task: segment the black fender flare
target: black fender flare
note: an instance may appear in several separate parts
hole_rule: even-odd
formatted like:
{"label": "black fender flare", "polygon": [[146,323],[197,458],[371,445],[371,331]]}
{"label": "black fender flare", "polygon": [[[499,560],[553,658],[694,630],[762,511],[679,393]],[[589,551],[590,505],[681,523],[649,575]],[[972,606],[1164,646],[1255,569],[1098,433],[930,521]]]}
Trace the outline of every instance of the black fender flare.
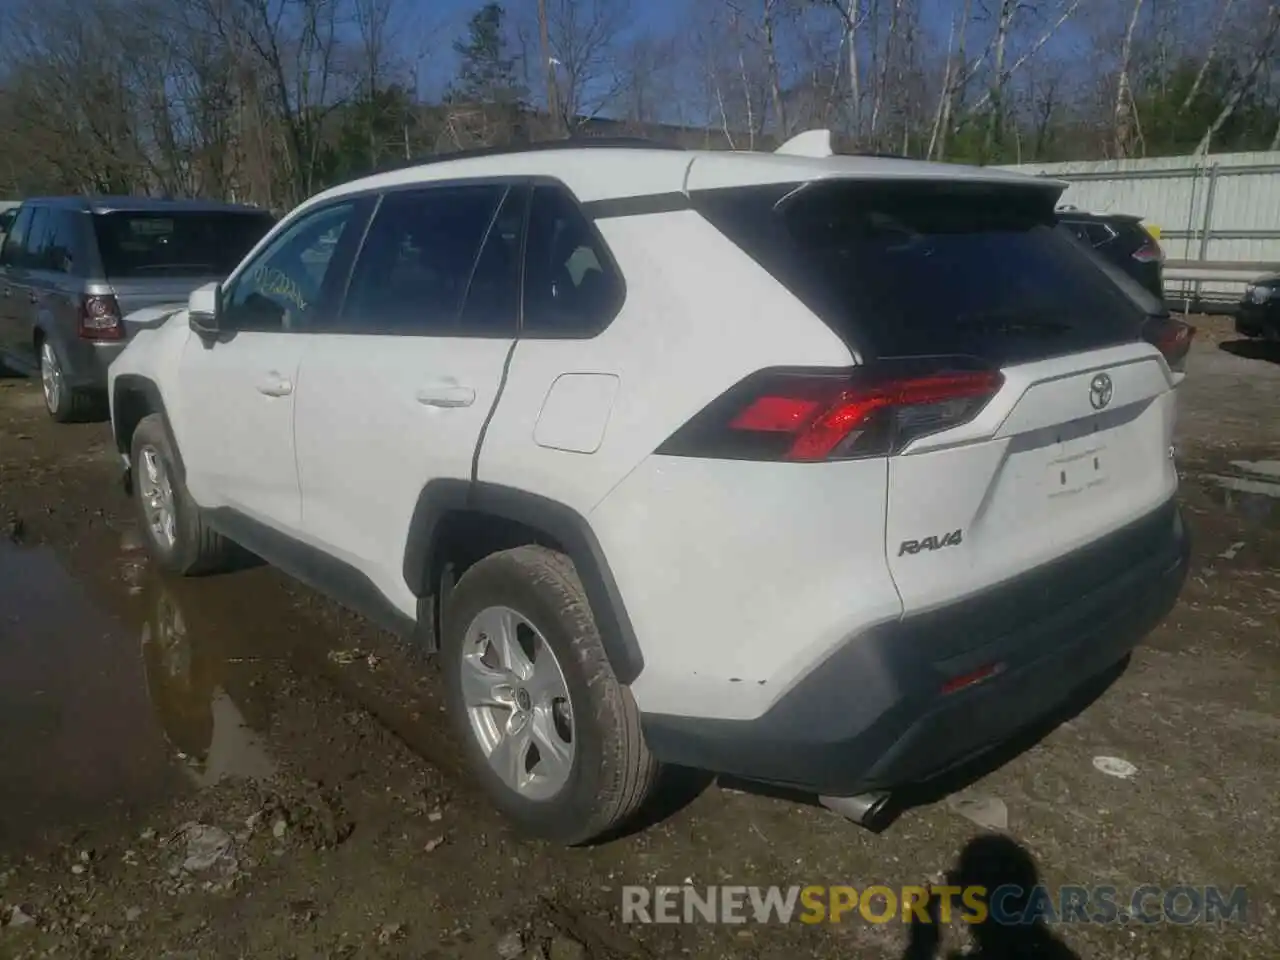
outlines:
{"label": "black fender flare", "polygon": [[146,404],[150,411],[161,415],[166,435],[175,459],[179,478],[184,481],[186,476],[181,450],[172,431],[172,427],[162,395],[158,386],[152,379],[136,374],[121,374],[114,380],[112,402],[112,429],[117,449],[126,456],[130,452],[119,433],[119,421],[117,413],[120,408],[120,399],[123,394],[138,393],[146,397]]}
{"label": "black fender flare", "polygon": [[575,510],[557,501],[503,485],[456,479],[436,479],[428,482],[419,495],[410,523],[403,568],[406,585],[420,598],[431,592],[430,573],[436,569],[439,525],[442,519],[451,512],[462,511],[484,514],[512,521],[546,534],[560,544],[573,563],[582,583],[606,653],[619,683],[631,684],[643,670],[643,657],[619,590],[602,549],[587,520]]}

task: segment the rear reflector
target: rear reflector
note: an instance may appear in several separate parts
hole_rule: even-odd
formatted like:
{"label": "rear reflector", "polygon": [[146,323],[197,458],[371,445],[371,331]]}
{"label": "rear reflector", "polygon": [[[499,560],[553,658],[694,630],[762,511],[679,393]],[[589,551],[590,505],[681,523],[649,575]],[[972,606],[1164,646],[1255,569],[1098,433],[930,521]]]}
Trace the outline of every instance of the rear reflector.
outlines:
{"label": "rear reflector", "polygon": [[986,369],[920,369],[918,364],[909,372],[887,363],[884,370],[764,370],[750,377],[707,406],[658,449],[659,454],[715,458],[807,462],[886,456],[899,451],[914,439],[954,427],[973,418],[998,391],[1004,379],[998,371]]}
{"label": "rear reflector", "polygon": [[124,339],[124,328],[118,304],[115,297],[111,295],[86,295],[82,300],[79,318],[78,335],[81,339],[96,341],[116,341]]}
{"label": "rear reflector", "polygon": [[951,694],[975,685],[1004,671],[1004,665],[1000,663],[985,666],[968,673],[954,677],[943,683],[939,692],[944,695]]}
{"label": "rear reflector", "polygon": [[1176,372],[1183,372],[1196,330],[1194,326],[1170,317],[1156,317],[1148,321],[1143,333],[1144,339],[1158,348],[1164,356],[1170,369]]}

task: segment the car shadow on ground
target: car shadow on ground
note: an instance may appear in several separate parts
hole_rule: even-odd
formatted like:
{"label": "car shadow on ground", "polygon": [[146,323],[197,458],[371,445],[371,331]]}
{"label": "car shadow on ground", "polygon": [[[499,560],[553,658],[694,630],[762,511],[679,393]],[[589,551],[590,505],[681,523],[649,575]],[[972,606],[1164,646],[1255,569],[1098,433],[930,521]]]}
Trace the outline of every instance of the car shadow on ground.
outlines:
{"label": "car shadow on ground", "polygon": [[1243,359],[1261,360],[1267,362],[1280,365],[1280,342],[1244,338],[1222,342],[1218,345],[1220,349]]}
{"label": "car shadow on ground", "polygon": [[[967,950],[943,950],[942,938],[948,919],[943,910],[940,895],[931,889],[926,909],[928,921],[913,913],[908,941],[901,960],[958,960],[962,957],[984,960],[1080,960],[1080,956],[1053,934],[1035,909],[1036,891],[1041,882],[1036,864],[1028,851],[1011,838],[1000,834],[983,834],[972,839],[965,845],[953,867],[946,871],[945,882],[949,887],[962,889],[980,887],[986,892],[979,900],[985,907],[985,915],[967,925],[971,945]],[[972,908],[968,902],[960,902],[958,908],[967,913]]]}

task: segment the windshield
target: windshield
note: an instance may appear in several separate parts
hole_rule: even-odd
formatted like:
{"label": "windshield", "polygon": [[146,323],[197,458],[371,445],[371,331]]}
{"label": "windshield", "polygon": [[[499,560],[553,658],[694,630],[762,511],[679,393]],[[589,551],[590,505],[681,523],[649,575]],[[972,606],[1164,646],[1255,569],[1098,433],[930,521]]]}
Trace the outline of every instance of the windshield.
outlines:
{"label": "windshield", "polygon": [[104,272],[108,278],[129,278],[228,275],[274,224],[274,218],[266,212],[200,211],[153,213],[123,212],[98,215],[94,220]]}

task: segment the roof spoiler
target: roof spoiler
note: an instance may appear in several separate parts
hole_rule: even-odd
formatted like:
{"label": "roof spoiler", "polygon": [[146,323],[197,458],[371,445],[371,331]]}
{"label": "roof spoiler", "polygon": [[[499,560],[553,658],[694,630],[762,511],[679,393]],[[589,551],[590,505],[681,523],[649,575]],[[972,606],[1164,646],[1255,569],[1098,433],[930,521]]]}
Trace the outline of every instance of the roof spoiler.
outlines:
{"label": "roof spoiler", "polygon": [[831,133],[829,129],[815,129],[802,132],[790,138],[774,151],[775,154],[816,158],[826,158],[834,155],[831,139]]}

